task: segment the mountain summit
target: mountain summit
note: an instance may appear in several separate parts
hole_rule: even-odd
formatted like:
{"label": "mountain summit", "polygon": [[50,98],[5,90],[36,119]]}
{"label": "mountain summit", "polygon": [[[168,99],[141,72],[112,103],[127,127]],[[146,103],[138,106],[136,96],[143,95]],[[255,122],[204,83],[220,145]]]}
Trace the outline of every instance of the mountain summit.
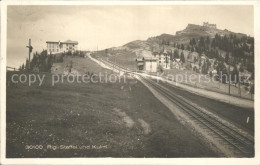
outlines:
{"label": "mountain summit", "polygon": [[202,25],[188,24],[184,30],[177,31],[175,35],[169,34],[164,33],[158,36],[151,37],[146,40],[136,40],[119,47],[107,49],[103,51],[102,56],[109,58],[113,61],[116,61],[124,66],[135,69],[135,62],[136,58],[143,57],[146,51],[150,51],[149,55],[155,52],[161,52],[166,50],[172,53],[177,49],[181,52],[186,52],[186,54],[192,53],[203,54],[211,58],[218,58],[223,61],[226,56],[227,51],[233,53],[232,58],[236,58],[243,59],[248,57],[252,54],[253,46],[253,38],[249,37],[245,34],[232,32],[226,29],[222,30],[217,28],[217,24],[211,24],[205,21]]}
{"label": "mountain summit", "polygon": [[211,26],[212,24],[208,24],[210,25],[209,27],[208,25],[204,23],[203,25],[188,24],[186,28],[184,30],[178,31],[177,30],[176,35],[166,34],[162,34],[158,36],[154,37],[148,38],[147,42],[158,42],[156,43],[165,42],[169,42],[169,44],[177,43],[178,44],[188,44],[189,42],[192,38],[199,39],[200,37],[204,37],[209,36],[210,38],[214,38],[216,34],[219,34],[221,36],[228,36],[231,34],[235,35],[239,38],[246,36],[246,34],[232,32],[226,29],[225,30],[217,29],[216,26]]}

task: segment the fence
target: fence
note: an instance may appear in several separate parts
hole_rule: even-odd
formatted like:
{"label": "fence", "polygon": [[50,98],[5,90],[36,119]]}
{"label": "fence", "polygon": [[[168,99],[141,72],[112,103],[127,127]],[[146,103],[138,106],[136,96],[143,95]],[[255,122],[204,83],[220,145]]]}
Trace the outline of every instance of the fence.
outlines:
{"label": "fence", "polygon": [[19,71],[19,69],[12,67],[6,66],[6,70],[9,71]]}

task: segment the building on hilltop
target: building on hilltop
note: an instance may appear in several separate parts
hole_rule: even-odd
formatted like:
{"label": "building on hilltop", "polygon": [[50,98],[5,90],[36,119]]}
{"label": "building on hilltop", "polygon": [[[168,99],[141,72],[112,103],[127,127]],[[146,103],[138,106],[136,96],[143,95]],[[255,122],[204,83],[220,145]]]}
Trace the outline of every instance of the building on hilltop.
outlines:
{"label": "building on hilltop", "polygon": [[216,29],[217,28],[216,24],[211,24],[207,22],[203,22],[203,26]]}
{"label": "building on hilltop", "polygon": [[75,41],[68,40],[63,42],[57,41],[46,41],[47,47],[47,53],[49,54],[53,54],[69,52],[73,53],[77,51],[78,49],[78,43],[79,42]]}

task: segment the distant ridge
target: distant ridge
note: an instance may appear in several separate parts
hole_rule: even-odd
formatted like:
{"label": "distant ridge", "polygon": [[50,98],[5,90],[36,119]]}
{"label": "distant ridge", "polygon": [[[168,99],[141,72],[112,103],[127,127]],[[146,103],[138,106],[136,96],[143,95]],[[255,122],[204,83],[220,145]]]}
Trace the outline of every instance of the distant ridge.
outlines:
{"label": "distant ridge", "polygon": [[[239,38],[247,36],[246,34],[238,33],[233,32],[226,29],[223,30],[215,28],[215,26],[207,26],[192,24],[188,24],[185,29],[176,32],[176,34],[168,34],[164,33],[157,36],[151,37],[146,40],[137,40],[127,43],[122,46],[114,48],[109,48],[112,50],[124,50],[129,52],[133,52],[137,57],[144,50],[152,51],[156,50],[160,50],[165,48],[170,49],[175,44],[181,44],[188,45],[191,39],[199,40],[201,37],[205,37],[209,36],[210,38],[214,38],[217,33],[221,36],[227,35],[228,37],[230,34],[234,35],[234,34]],[[164,45],[163,47],[160,45]],[[214,25],[216,24],[211,24]]]}

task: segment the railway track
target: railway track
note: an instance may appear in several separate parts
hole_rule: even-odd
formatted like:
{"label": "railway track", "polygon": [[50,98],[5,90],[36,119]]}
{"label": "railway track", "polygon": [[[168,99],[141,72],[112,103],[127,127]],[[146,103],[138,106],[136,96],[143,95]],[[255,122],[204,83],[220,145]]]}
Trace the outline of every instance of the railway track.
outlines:
{"label": "railway track", "polygon": [[231,128],[220,121],[216,118],[204,112],[200,109],[191,104],[187,101],[175,95],[174,92],[162,86],[150,79],[140,76],[142,79],[144,81],[151,86],[158,92],[162,94],[173,103],[176,105],[187,114],[195,121],[200,124],[223,140],[226,144],[227,145],[231,146],[232,148],[236,150],[236,153],[242,156],[253,156],[254,154],[254,141],[240,133],[239,131]]}
{"label": "railway track", "polygon": [[237,151],[235,153],[240,155],[241,156],[252,157],[254,154],[254,140],[244,135],[237,130],[225,124],[215,117],[206,113],[197,107],[185,100],[176,95],[173,91],[171,91],[167,88],[148,78],[144,78],[141,74],[135,72],[128,69],[104,60],[100,60],[105,64],[116,67],[116,69],[127,72],[129,72],[138,76],[145,82],[152,87],[158,92],[160,93],[174,104],[180,108],[184,112],[194,121],[202,127],[208,130],[215,135],[222,141],[224,145],[228,145],[230,147],[235,151]]}
{"label": "railway track", "polygon": [[[101,59],[97,59],[100,61],[110,66],[111,67],[116,69],[119,70],[129,73],[134,73],[132,74],[137,73],[137,71],[131,70],[127,68],[125,68],[121,66],[110,61],[105,60]],[[139,71],[139,73],[145,73],[143,71]]]}

